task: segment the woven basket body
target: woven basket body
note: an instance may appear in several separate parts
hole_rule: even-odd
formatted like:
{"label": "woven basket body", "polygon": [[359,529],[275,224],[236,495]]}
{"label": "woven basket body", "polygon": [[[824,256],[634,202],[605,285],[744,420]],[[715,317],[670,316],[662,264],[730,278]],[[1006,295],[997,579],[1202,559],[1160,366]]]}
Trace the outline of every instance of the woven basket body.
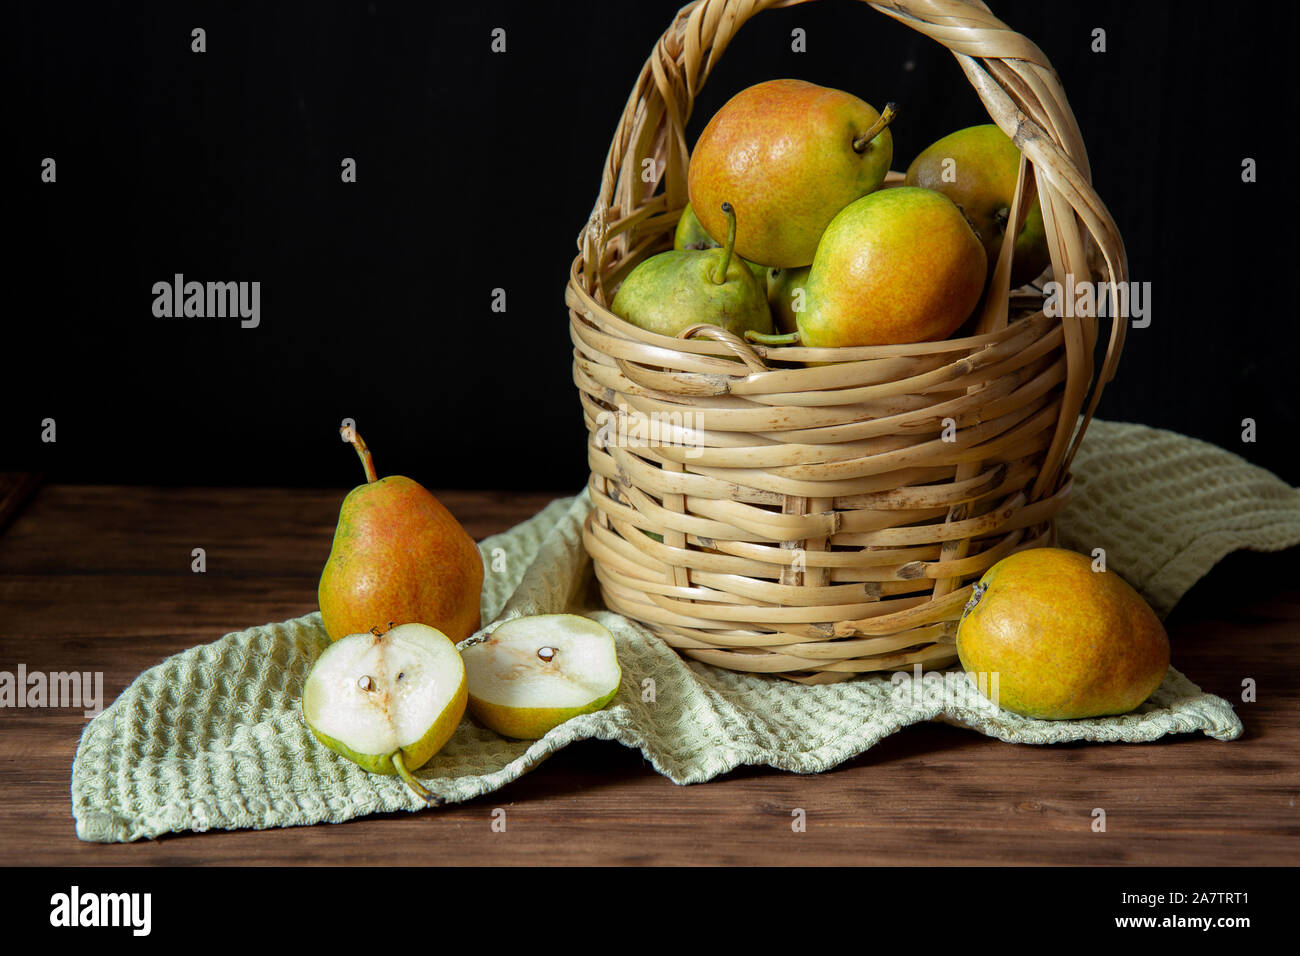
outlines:
{"label": "woven basket body", "polygon": [[[954,663],[954,628],[973,584],[992,564],[1015,550],[1053,543],[1052,519],[1069,497],[1069,463],[1122,349],[1123,319],[1110,319],[1105,361],[1094,369],[1097,319],[1048,317],[1038,296],[1009,291],[1010,258],[1000,260],[972,334],[940,342],[844,349],[756,348],[710,325],[670,339],[629,325],[607,310],[619,281],[646,256],[668,248],[686,196],[688,154],[684,131],[696,95],[735,31],[752,15],[784,1],[700,0],[680,12],[647,60],[615,134],[596,206],[583,234],[566,293],[574,351],[574,373],[588,427],[593,511],[583,535],[608,607],[643,623],[686,656],[724,667],[822,683],[864,672]],[[952,49],[992,117],[1023,153],[1013,219],[1040,198],[1055,275],[1119,283],[1128,279],[1124,249],[1113,221],[1090,186],[1086,154],[1055,72],[1036,46],[998,21],[981,4],[952,0],[899,0],[871,5]]]}

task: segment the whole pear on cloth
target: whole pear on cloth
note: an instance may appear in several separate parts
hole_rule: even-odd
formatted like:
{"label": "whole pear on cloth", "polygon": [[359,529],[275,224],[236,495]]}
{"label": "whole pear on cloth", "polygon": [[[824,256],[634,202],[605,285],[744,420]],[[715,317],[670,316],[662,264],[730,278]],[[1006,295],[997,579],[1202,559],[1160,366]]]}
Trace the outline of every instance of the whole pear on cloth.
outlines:
{"label": "whole pear on cloth", "polygon": [[1018,552],[999,561],[981,577],[958,625],[957,651],[966,672],[986,677],[976,685],[998,689],[994,703],[1015,713],[1042,719],[1073,719],[1128,713],[1144,701],[1161,685],[1170,663],[1170,644],[1160,619],[1135,590],[1114,571],[1094,570],[1093,558],[1058,548],[1037,548]]}
{"label": "whole pear on cloth", "polygon": [[361,458],[368,482],[350,491],[342,505],[330,555],[323,569],[317,590],[324,627],[332,639],[387,626],[388,622],[418,622],[437,629],[454,641],[461,641],[479,629],[483,566],[477,545],[435,496],[410,478],[395,475],[378,480],[370,452],[354,429],[341,429]]}

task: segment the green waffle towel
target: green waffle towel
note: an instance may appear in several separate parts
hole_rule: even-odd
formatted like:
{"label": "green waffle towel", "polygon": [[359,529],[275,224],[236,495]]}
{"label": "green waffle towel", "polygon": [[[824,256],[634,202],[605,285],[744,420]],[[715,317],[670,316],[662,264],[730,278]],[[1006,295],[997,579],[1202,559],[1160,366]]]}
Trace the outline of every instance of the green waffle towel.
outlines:
{"label": "green waffle towel", "polygon": [[[580,533],[590,503],[585,494],[554,502],[534,517],[480,544],[487,570],[482,605],[483,621],[567,610],[590,615],[614,632],[623,673],[619,694],[604,711],[571,719],[537,742],[511,742],[465,719],[449,743],[417,775],[428,788],[455,803],[500,789],[575,740],[610,739],[640,750],[655,769],[679,784],[699,783],[748,763],[808,774],[833,768],[910,724],[937,719],[1011,742],[1038,744],[1085,740],[1139,742],[1196,730],[1223,741],[1239,737],[1243,727],[1228,701],[1203,692],[1174,668],[1149,702],[1128,716],[1054,722],[1024,718],[944,694],[899,694],[892,675],[865,676],[837,684],[810,686],[686,662],[645,629],[598,606]],[[71,794],[77,835],[87,841],[124,842],[176,831],[273,827],[338,822],[377,812],[426,809],[398,778],[370,775],[319,744],[302,723],[298,701],[306,674],[328,640],[316,613],[286,622],[255,627],[181,653],[142,673],[83,733],[73,767]],[[1277,550],[1300,543],[1300,490],[1212,445],[1145,426],[1094,421],[1076,459],[1074,498],[1058,523],[1062,545],[1083,552],[1106,548],[1108,568],[1123,575],[1163,614],[1224,555],[1236,549]]]}

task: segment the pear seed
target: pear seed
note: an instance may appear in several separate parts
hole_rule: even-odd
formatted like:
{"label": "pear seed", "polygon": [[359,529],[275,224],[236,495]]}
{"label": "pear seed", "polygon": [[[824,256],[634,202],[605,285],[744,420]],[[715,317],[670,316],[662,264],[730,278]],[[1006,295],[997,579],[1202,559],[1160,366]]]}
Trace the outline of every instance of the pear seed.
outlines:
{"label": "pear seed", "polygon": [[557,650],[549,646],[544,646],[537,651],[538,657],[546,662],[550,662],[553,658]]}

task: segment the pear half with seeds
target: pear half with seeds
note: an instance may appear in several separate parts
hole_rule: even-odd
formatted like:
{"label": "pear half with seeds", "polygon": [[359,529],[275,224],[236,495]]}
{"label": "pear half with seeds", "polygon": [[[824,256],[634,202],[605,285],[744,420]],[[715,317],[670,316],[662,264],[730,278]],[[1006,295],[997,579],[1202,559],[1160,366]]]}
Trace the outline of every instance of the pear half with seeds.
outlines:
{"label": "pear half with seeds", "polygon": [[429,804],[442,803],[411,775],[443,747],[461,721],[468,701],[465,666],[453,643],[441,631],[419,623],[407,623],[382,632],[351,634],[330,645],[317,659],[306,679],[301,704],[303,716],[311,732],[326,746],[372,773],[400,776],[412,790]]}
{"label": "pear half with seeds", "polygon": [[518,739],[537,739],[574,716],[603,709],[616,695],[622,677],[613,636],[606,628],[587,618],[565,613],[515,618],[503,624],[481,642],[462,648],[467,673],[470,714],[485,726],[505,736]]}

